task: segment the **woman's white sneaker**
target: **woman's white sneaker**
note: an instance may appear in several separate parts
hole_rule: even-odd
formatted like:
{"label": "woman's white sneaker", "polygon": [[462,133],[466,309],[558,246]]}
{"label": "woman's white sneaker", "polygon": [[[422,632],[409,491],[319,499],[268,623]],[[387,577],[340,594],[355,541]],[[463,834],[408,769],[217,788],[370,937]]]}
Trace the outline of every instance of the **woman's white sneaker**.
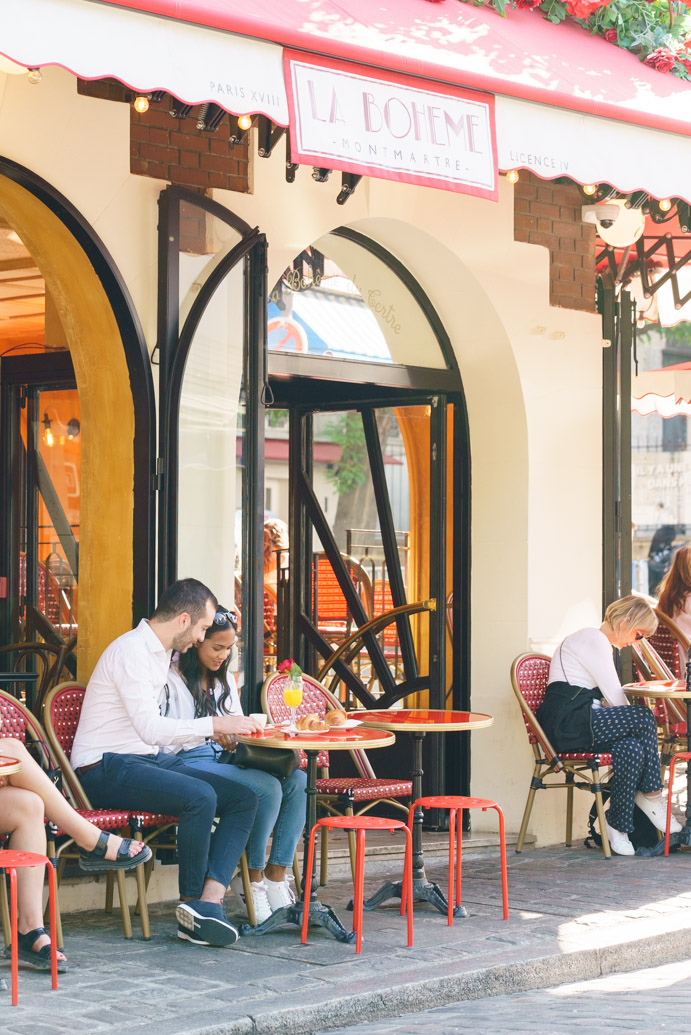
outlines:
{"label": "woman's white sneaker", "polygon": [[[252,897],[257,925],[263,923],[273,913],[267,894],[267,887],[263,880],[259,882],[250,882],[250,892]],[[246,905],[243,885],[241,876],[239,874],[231,880],[231,888]]]}
{"label": "woman's white sneaker", "polygon": [[605,820],[607,834],[611,850],[616,854],[626,856],[631,856],[635,855],[635,850],[627,834],[611,827],[609,823]]}
{"label": "woman's white sneaker", "polygon": [[292,905],[295,901],[295,895],[289,883],[289,878],[287,877],[282,881],[275,882],[265,877],[265,882],[269,906],[274,913],[278,909]]}
{"label": "woman's white sneaker", "polygon": [[[664,832],[666,828],[667,800],[660,795],[655,798],[650,798],[638,790],[635,795],[635,805],[650,819],[653,824],[659,831]],[[682,827],[678,820],[672,815],[670,819],[670,833],[677,833],[681,831]]]}

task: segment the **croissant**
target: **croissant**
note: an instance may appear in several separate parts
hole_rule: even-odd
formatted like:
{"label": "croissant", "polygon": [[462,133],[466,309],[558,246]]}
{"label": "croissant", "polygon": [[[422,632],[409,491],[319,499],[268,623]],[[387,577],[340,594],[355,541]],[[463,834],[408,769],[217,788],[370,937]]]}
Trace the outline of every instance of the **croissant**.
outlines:
{"label": "croissant", "polygon": [[310,713],[297,719],[296,725],[297,729],[304,730],[314,729],[312,723],[316,722],[320,723],[320,719],[317,713]]}
{"label": "croissant", "polygon": [[324,719],[325,723],[330,727],[343,726],[346,722],[346,714],[340,710],[334,709],[327,712]]}

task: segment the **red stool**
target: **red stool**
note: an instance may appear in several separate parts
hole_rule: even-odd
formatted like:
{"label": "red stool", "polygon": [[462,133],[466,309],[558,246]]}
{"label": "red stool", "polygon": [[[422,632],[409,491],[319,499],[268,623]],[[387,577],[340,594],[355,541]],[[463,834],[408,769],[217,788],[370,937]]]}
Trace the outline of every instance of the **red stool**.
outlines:
{"label": "red stool", "polygon": [[669,763],[668,780],[668,794],[665,836],[664,856],[669,856],[670,838],[670,828],[672,804],[672,797],[671,792],[673,784],[675,763],[678,761],[684,761],[691,762],[691,752],[681,752],[672,756]]}
{"label": "red stool", "polygon": [[56,925],[55,873],[51,861],[44,855],[22,851],[0,850],[0,870],[5,871],[10,877],[11,946],[12,1006],[18,1005],[17,991],[18,983],[18,918],[16,869],[41,865],[47,867],[49,890],[49,908],[51,939],[51,967],[52,989],[58,989],[57,968],[57,939],[55,935]]}
{"label": "red stool", "polygon": [[[413,818],[417,807],[447,809],[449,813],[449,864],[448,887],[448,925],[453,926],[454,898],[454,833],[455,831],[456,851],[455,907],[461,905],[462,822],[462,814],[465,809],[479,808],[483,811],[492,808],[498,812],[501,860],[503,918],[508,920],[508,896],[504,818],[502,810],[495,801],[461,796],[430,796],[417,799],[409,808],[408,827],[412,828]],[[401,912],[405,905],[405,892],[402,896]],[[460,821],[457,822],[456,815],[461,812]]]}
{"label": "red stool", "polygon": [[395,830],[403,830],[406,836],[406,844],[403,883],[404,890],[408,890],[407,933],[407,946],[413,947],[412,872],[412,841],[411,832],[404,822],[399,820],[367,816],[331,816],[319,820],[312,828],[309,839],[307,867],[303,884],[304,893],[301,943],[306,944],[309,919],[309,910],[314,856],[315,836],[318,828],[353,830],[357,832],[354,886],[353,925],[356,935],[356,953],[360,953],[363,919],[365,839],[366,831],[374,829]]}

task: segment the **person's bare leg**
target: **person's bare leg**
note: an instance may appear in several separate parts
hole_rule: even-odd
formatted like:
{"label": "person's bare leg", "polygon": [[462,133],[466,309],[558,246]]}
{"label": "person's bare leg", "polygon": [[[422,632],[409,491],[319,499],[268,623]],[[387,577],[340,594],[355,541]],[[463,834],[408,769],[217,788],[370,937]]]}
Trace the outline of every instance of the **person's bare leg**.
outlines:
{"label": "person's bare leg", "polygon": [[270,880],[274,882],[279,883],[285,880],[286,872],[287,867],[269,863],[265,867],[265,876]]}
{"label": "person's bare leg", "polygon": [[[46,855],[46,841],[44,819],[44,805],[39,796],[27,790],[6,786],[0,788],[0,812],[2,828],[10,832],[10,850],[33,852]],[[43,916],[42,901],[44,877],[44,867],[22,867],[17,870],[18,914],[18,929],[21,934],[43,927]],[[48,935],[40,935],[31,947],[36,951],[51,941]],[[65,959],[64,955],[58,951],[58,958]]]}
{"label": "person's bare leg", "polygon": [[[22,762],[23,767],[21,771],[8,777],[10,786],[33,791],[42,799],[46,817],[76,841],[77,845],[91,851],[98,841],[100,834],[98,827],[79,816],[31,756],[21,741],[14,738],[0,738],[0,754],[12,757]],[[110,833],[105,857],[109,860],[115,859],[122,840],[120,836]],[[135,856],[141,851],[142,843],[133,841],[130,847],[130,856]]]}

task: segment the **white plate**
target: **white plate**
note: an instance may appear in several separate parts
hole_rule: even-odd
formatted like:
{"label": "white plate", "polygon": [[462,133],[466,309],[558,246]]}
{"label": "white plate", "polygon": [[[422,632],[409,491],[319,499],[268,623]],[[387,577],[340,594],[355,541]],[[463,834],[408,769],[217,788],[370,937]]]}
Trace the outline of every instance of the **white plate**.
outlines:
{"label": "white plate", "polygon": [[351,729],[363,724],[361,720],[353,719],[347,719],[344,723],[339,726],[331,727],[326,730],[311,731],[298,729],[287,720],[280,723],[273,724],[275,728],[279,729],[284,732],[295,733],[310,733],[321,734],[329,732],[332,730],[338,731],[340,729]]}

